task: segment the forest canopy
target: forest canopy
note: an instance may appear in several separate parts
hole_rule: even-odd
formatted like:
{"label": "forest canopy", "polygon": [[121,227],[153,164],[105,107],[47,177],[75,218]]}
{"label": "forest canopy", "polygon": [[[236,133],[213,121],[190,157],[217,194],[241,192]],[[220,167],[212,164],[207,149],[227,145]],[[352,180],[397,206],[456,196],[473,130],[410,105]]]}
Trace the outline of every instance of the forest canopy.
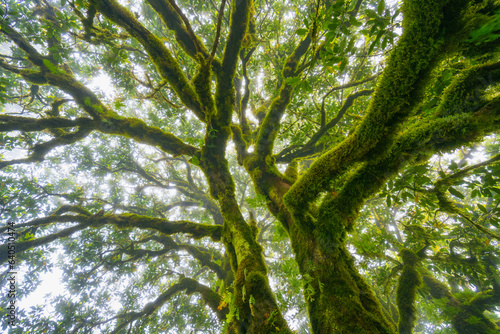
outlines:
{"label": "forest canopy", "polygon": [[[3,0],[0,4],[0,261],[2,330],[11,333],[465,333],[497,333],[500,329],[500,138],[500,0],[229,0]],[[53,272],[61,279],[45,299],[27,307],[27,299]]]}

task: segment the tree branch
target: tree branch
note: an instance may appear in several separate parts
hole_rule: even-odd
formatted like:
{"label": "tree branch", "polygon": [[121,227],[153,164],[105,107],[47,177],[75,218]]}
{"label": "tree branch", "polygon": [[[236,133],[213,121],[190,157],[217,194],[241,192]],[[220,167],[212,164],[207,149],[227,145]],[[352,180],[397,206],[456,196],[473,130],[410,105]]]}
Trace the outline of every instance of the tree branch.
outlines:
{"label": "tree branch", "polygon": [[219,320],[224,321],[229,310],[226,306],[220,310],[218,308],[222,299],[219,294],[218,294],[206,286],[201,284],[194,279],[186,278],[182,278],[179,282],[170,287],[168,290],[164,292],[157,298],[153,302],[146,304],[142,310],[138,312],[129,312],[122,314],[116,316],[106,322],[116,319],[126,319],[118,324],[116,328],[110,333],[117,334],[127,325],[140,318],[148,317],[156,311],[176,294],[186,289],[186,294],[200,293],[203,300],[218,316]]}
{"label": "tree branch", "polygon": [[161,77],[168,81],[176,93],[187,108],[191,109],[200,120],[205,121],[205,115],[202,107],[193,88],[184,74],[177,61],[171,54],[162,41],[143,26],[129,11],[114,0],[94,0],[93,2],[98,10],[107,18],[127,31],[130,35],[138,40],[148,54],[152,62],[156,67]]}
{"label": "tree branch", "polygon": [[[365,201],[379,191],[387,179],[397,173],[404,165],[425,161],[437,152],[450,151],[500,129],[500,96],[485,104],[475,113],[454,115],[439,119],[428,119],[411,128],[397,137],[388,155],[382,159],[364,163],[351,172],[349,178],[343,182],[337,196],[333,197],[327,196],[323,201],[319,209],[319,219],[329,218],[331,222],[333,217],[348,224],[338,231],[343,230],[341,238],[345,238],[345,231],[351,229],[359,210]],[[346,212],[336,208],[348,207],[352,209]]]}
{"label": "tree branch", "polygon": [[[73,75],[66,72],[60,67],[45,59],[40,62],[41,71],[25,70],[14,67],[0,59],[0,67],[17,74],[21,75],[25,80],[34,84],[49,84],[59,88],[73,97],[80,107],[84,109],[95,120],[101,120],[97,127],[98,130],[104,133],[115,134],[130,137],[139,142],[144,143],[158,147],[164,151],[176,155],[181,155],[186,154],[192,156],[199,150],[194,147],[186,144],[172,134],[165,132],[157,127],[148,126],[145,122],[136,118],[129,118],[121,117],[106,108],[93,92],[76,80]],[[19,47],[33,54],[28,54],[28,58],[38,59],[40,56],[37,51],[32,49],[28,42],[10,27],[4,28],[9,30],[9,36],[13,35],[14,41]],[[16,161],[12,163],[21,163],[26,161]]]}
{"label": "tree branch", "polygon": [[[324,126],[319,129],[310,139],[309,141],[298,150],[290,154],[284,155],[288,150],[288,148],[286,148],[279,153],[276,158],[276,162],[285,162],[293,160],[295,158],[299,157],[305,153],[309,153],[314,150],[315,152],[314,147],[318,140],[332,128],[340,121],[347,111],[352,105],[356,99],[362,96],[367,96],[373,93],[373,89],[368,89],[359,91],[348,96],[342,106],[339,110],[336,117],[334,118]],[[325,106],[323,104],[322,108]]]}
{"label": "tree branch", "polygon": [[[217,225],[200,224],[187,221],[171,221],[159,218],[155,218],[133,214],[122,214],[118,215],[112,214],[104,214],[102,211],[97,214],[91,216],[83,215],[74,215],[50,216],[32,221],[28,226],[38,226],[47,224],[53,222],[78,222],[79,224],[52,234],[31,240],[20,242],[16,244],[16,252],[20,253],[25,250],[47,244],[55,240],[69,236],[74,233],[88,227],[97,228],[107,225],[113,225],[120,229],[134,228],[143,229],[150,229],[161,233],[167,235],[178,233],[185,233],[196,239],[208,237],[215,241],[220,240],[222,232],[222,227]],[[7,260],[7,245],[0,245],[0,264]]]}
{"label": "tree branch", "polygon": [[85,138],[93,129],[93,128],[87,124],[83,125],[76,131],[72,133],[68,133],[55,138],[47,142],[37,144],[33,146],[31,155],[25,159],[18,159],[7,161],[0,161],[0,170],[10,165],[25,163],[38,162],[43,161],[46,155],[51,150],[55,148],[60,146],[69,145],[74,143]]}
{"label": "tree branch", "polygon": [[37,119],[30,117],[13,116],[7,115],[0,115],[0,132],[5,132],[17,130],[28,132],[41,131],[47,129],[64,128],[81,127],[79,126],[88,127],[94,127],[98,124],[93,119],[82,117],[72,120],[61,117],[54,117]]}
{"label": "tree branch", "polygon": [[408,118],[412,110],[419,100],[425,83],[443,50],[435,45],[430,45],[429,40],[437,39],[442,18],[442,4],[434,2],[427,1],[423,3],[410,2],[405,7],[405,14],[403,23],[404,31],[396,47],[390,55],[387,66],[384,70],[365,117],[356,130],[338,145],[317,159],[305,174],[296,182],[285,196],[285,203],[297,218],[308,208],[303,203],[311,203],[323,192],[327,190],[332,181],[358,161],[370,154],[384,154],[391,145],[397,133],[396,129]]}

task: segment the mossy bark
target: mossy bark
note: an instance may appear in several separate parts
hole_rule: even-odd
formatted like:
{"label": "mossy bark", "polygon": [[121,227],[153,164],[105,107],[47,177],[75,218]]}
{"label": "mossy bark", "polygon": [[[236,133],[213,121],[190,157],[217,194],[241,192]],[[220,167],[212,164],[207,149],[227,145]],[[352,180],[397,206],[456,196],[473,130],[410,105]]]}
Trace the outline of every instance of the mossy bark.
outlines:
{"label": "mossy bark", "polygon": [[500,329],[495,323],[485,317],[484,310],[496,304],[500,301],[500,296],[498,292],[492,291],[481,293],[469,300],[464,302],[459,301],[450,291],[447,286],[436,279],[428,272],[423,273],[423,281],[427,287],[431,296],[435,299],[441,299],[445,298],[447,301],[447,308],[444,309],[445,315],[450,318],[454,329],[460,334],[484,334],[497,333]]}
{"label": "mossy bark", "polygon": [[[221,69],[216,75],[217,81],[215,97],[215,114],[207,113],[207,122],[205,142],[200,154],[200,166],[208,181],[210,194],[219,204],[224,221],[223,230],[223,239],[235,277],[234,284],[234,307],[238,315],[232,321],[229,331],[241,333],[290,333],[288,326],[279,309],[269,284],[262,248],[257,242],[252,227],[244,219],[235,196],[235,187],[225,155],[228,140],[231,134],[231,120],[235,105],[235,89],[233,80],[235,73],[242,40],[248,29],[248,23],[253,10],[253,0],[232,1],[233,9],[231,13],[230,32],[223,56]],[[203,91],[209,83],[198,82],[197,92]]]}
{"label": "mossy bark", "polygon": [[294,181],[293,177],[281,174],[274,165],[273,161],[262,159],[255,155],[245,158],[244,165],[251,175],[258,192],[265,195],[268,199],[268,208],[280,221],[289,234],[295,256],[303,279],[305,300],[307,305],[313,333],[395,333],[395,326],[385,317],[382,307],[371,289],[358,272],[352,258],[343,241],[339,239],[337,233],[328,230],[328,222],[323,223],[323,228],[312,229],[304,229],[303,226],[311,226],[313,218],[311,214],[305,218],[310,220],[297,223],[283,204],[283,197]]}
{"label": "mossy bark", "polygon": [[349,252],[344,245],[334,242],[327,246],[324,240],[310,240],[308,249],[304,250],[303,245],[297,258],[304,281],[304,293],[309,313],[313,333],[396,333],[393,324],[385,317],[382,307],[370,287],[360,275]]}
{"label": "mossy bark", "polygon": [[417,267],[419,260],[418,255],[408,249],[404,249],[400,252],[400,256],[403,260],[403,269],[398,282],[397,293],[397,302],[399,314],[398,330],[400,334],[409,334],[413,333],[413,329],[417,315],[416,307],[415,305],[417,289],[421,285],[422,280],[416,267]]}

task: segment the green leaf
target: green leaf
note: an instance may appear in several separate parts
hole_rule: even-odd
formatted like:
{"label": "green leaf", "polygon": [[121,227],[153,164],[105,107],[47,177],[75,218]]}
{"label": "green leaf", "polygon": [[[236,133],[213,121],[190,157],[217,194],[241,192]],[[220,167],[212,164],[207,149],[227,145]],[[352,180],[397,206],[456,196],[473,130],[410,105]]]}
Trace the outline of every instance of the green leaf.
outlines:
{"label": "green leaf", "polygon": [[477,207],[484,213],[488,213],[488,211],[485,206],[481,204],[477,204]]}
{"label": "green leaf", "polygon": [[371,9],[367,9],[365,12],[366,15],[371,18],[378,18],[378,17],[377,13],[373,10]]}
{"label": "green leaf", "polygon": [[461,199],[464,199],[465,197],[462,193],[451,187],[448,190],[451,194]]}
{"label": "green leaf", "polygon": [[301,28],[296,30],[296,34],[301,36],[303,35],[307,35],[309,31],[308,29]]}
{"label": "green leaf", "polygon": [[385,8],[385,2],[384,0],[380,0],[378,5],[377,8],[377,12],[379,15],[383,15],[382,14]]}

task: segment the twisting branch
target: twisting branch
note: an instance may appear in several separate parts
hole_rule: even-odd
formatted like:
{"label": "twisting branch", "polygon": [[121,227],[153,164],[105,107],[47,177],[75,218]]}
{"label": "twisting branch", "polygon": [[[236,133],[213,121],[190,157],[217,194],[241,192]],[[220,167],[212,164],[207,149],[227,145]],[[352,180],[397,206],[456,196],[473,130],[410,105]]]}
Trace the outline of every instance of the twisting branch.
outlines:
{"label": "twisting branch", "polygon": [[[227,272],[223,268],[212,261],[214,255],[207,249],[203,247],[189,244],[180,244],[174,241],[174,239],[169,236],[163,235],[155,235],[148,238],[148,240],[153,240],[160,243],[164,246],[164,250],[184,250],[200,262],[201,265],[210,269],[217,275],[219,279],[223,280],[227,277]],[[145,250],[138,250],[142,252],[145,252]],[[141,257],[146,255],[141,255]],[[137,251],[135,248],[134,251]]]}
{"label": "twisting branch", "polygon": [[[167,27],[174,32],[176,40],[181,48],[192,58],[198,61],[197,54],[199,51],[204,59],[209,59],[210,55],[203,43],[199,38],[195,36],[195,40],[193,40],[191,35],[183,24],[183,20],[172,6],[168,0],[146,0],[158,14]],[[221,65],[220,61],[216,59],[212,59],[212,64],[216,72],[219,72]]]}
{"label": "twisting branch", "polygon": [[294,87],[289,83],[287,83],[286,79],[300,75],[301,70],[298,66],[298,63],[302,57],[306,54],[312,42],[311,31],[296,47],[291,55],[287,59],[283,67],[283,81],[280,86],[278,96],[272,100],[265,117],[261,125],[258,130],[258,135],[256,140],[255,149],[256,152],[261,158],[272,154],[272,148],[279,131],[281,118],[291,100]]}
{"label": "twisting branch", "polygon": [[80,126],[79,130],[72,133],[65,134],[55,138],[45,143],[37,144],[33,146],[31,155],[27,158],[23,159],[18,159],[7,161],[0,161],[0,170],[10,165],[43,161],[46,155],[51,150],[57,147],[72,144],[86,137],[93,129],[93,127],[86,125],[88,126]]}
{"label": "twisting branch", "polygon": [[[386,157],[377,161],[365,162],[357,167],[343,183],[336,197],[325,197],[319,209],[320,215],[329,214],[337,207],[349,204],[352,210],[344,213],[345,217],[341,216],[348,224],[354,223],[354,218],[366,199],[374,195],[392,175],[408,164],[425,161],[431,157],[435,152],[449,151],[498,130],[500,124],[492,121],[500,116],[500,97],[484,104],[482,108],[474,113],[455,115],[440,119],[429,119],[421,122],[418,126],[414,126],[397,137],[390,151]],[[347,225],[346,230],[350,229],[353,225]],[[339,216],[338,212],[334,213]]]}
{"label": "twisting branch", "polygon": [[196,53],[201,52],[202,49],[199,44],[199,40],[195,34],[189,22],[188,18],[184,15],[182,11],[177,5],[174,0],[167,0],[182,20],[193,42],[196,49]]}
{"label": "twisting branch", "polygon": [[326,100],[334,91],[341,90],[357,86],[373,80],[377,78],[381,73],[377,73],[377,74],[371,76],[365,79],[358,81],[354,82],[350,82],[346,84],[333,87],[322,97],[322,101],[320,113],[321,113],[321,126],[324,127],[326,123],[325,102]]}
{"label": "twisting branch", "polygon": [[[297,218],[303,213],[305,208],[304,203],[311,203],[322,193],[327,189],[332,182],[355,163],[376,152],[384,152],[389,148],[397,133],[396,129],[406,119],[410,116],[411,112],[419,100],[423,84],[429,77],[438,57],[443,53],[444,49],[430,46],[428,42],[430,38],[435,38],[441,33],[439,24],[443,19],[441,5],[436,3],[429,3],[427,7],[418,6],[408,7],[404,22],[406,29],[399,40],[398,45],[390,55],[387,66],[384,70],[375,93],[364,118],[355,131],[339,144],[318,158],[305,174],[296,182],[285,196],[285,203]],[[436,14],[431,19],[428,15],[429,10]],[[426,24],[430,20],[434,20],[432,24]],[[316,187],[309,187],[313,183]]]}
{"label": "twisting branch", "polygon": [[[332,128],[339,123],[339,122],[358,97],[367,96],[373,93],[374,90],[368,89],[359,91],[348,96],[342,106],[339,110],[336,117],[331,120],[327,124],[323,126],[311,137],[309,141],[298,150],[292,153],[286,154],[291,150],[288,148],[286,148],[277,155],[276,162],[288,162],[294,159],[302,156],[309,155],[313,152],[319,151],[314,149],[316,144],[321,138],[324,135]],[[323,147],[319,148],[323,150]],[[325,117],[326,119],[326,112]]]}
{"label": "twisting branch", "polygon": [[[217,225],[200,224],[187,221],[170,221],[166,219],[155,218],[133,214],[122,214],[118,215],[112,214],[106,214],[103,211],[91,216],[79,214],[80,215],[54,215],[32,221],[27,226],[39,226],[54,222],[77,222],[77,225],[46,236],[31,240],[24,241],[16,243],[16,251],[19,253],[31,248],[47,244],[55,240],[67,237],[78,231],[82,230],[89,227],[98,228],[108,225],[112,225],[118,228],[127,229],[133,228],[154,230],[163,234],[168,235],[179,233],[185,233],[196,239],[208,237],[215,241],[221,240],[222,227]],[[7,260],[7,245],[1,245],[0,248],[1,253],[0,258],[0,264]]]}
{"label": "twisting branch", "polygon": [[229,310],[225,307],[220,309],[218,308],[222,299],[220,295],[206,286],[193,279],[184,277],[180,279],[179,283],[173,285],[152,302],[146,304],[142,310],[138,312],[129,312],[123,313],[105,321],[94,324],[98,325],[106,323],[117,319],[122,320],[111,333],[116,334],[129,324],[141,318],[147,317],[151,315],[178,293],[185,290],[187,294],[198,293],[200,294],[204,302],[216,313],[219,320],[224,321]]}
{"label": "twisting branch", "polygon": [[[164,151],[176,155],[186,154],[192,156],[199,150],[195,147],[186,144],[178,138],[171,134],[165,132],[157,127],[148,126],[145,122],[136,118],[129,118],[121,117],[107,108],[92,91],[76,80],[72,74],[66,72],[59,66],[42,57],[30,44],[11,27],[7,26],[7,22],[1,21],[4,25],[1,31],[5,34],[24,51],[28,53],[28,59],[32,59],[34,64],[40,67],[40,71],[26,70],[17,68],[8,64],[4,61],[0,59],[0,67],[22,76],[25,80],[34,84],[49,84],[59,88],[73,97],[80,107],[96,120],[101,120],[96,129],[104,133],[120,135],[130,137],[139,142],[144,143],[158,147]],[[65,139],[59,139],[59,142]],[[18,161],[16,163],[22,163]]]}
{"label": "twisting branch", "polygon": [[101,13],[108,19],[124,29],[133,37],[138,40],[148,54],[152,62],[156,67],[161,77],[168,81],[185,106],[192,110],[193,112],[200,120],[205,121],[205,115],[193,87],[189,82],[179,65],[177,61],[161,40],[147,29],[124,7],[114,0],[103,0],[99,1],[95,0],[92,2]]}
{"label": "twisting branch", "polygon": [[220,34],[222,26],[222,20],[224,16],[224,9],[226,0],[221,0],[221,4],[218,13],[218,18],[216,34],[212,48],[211,54],[210,57],[210,64],[214,58],[216,52],[220,37]]}

